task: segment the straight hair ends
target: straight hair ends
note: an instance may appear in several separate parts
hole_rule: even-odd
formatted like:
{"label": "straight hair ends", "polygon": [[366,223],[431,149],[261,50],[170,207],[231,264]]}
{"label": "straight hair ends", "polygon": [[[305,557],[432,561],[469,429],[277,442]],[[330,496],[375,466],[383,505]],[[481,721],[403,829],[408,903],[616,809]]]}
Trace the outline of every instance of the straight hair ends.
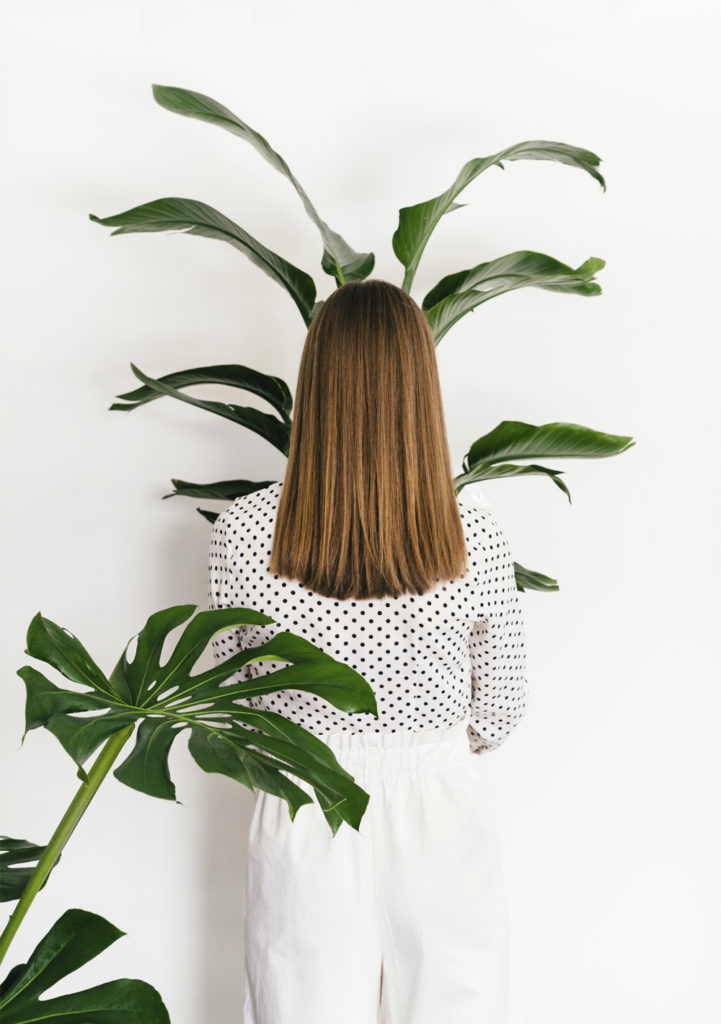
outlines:
{"label": "straight hair ends", "polygon": [[407,292],[381,279],[344,283],[327,298],[309,325],[300,363],[286,474],[279,498],[269,572],[299,581],[316,593],[338,599],[395,597],[407,593],[423,594],[437,584],[467,574],[467,552],[452,474],[433,335],[424,313]]}

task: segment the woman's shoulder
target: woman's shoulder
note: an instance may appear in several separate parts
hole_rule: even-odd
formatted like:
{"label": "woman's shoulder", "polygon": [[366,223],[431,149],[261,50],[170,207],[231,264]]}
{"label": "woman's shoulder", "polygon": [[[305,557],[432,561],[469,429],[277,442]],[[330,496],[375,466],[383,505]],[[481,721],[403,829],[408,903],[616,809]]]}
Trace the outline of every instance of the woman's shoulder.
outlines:
{"label": "woman's shoulder", "polygon": [[228,525],[232,523],[236,531],[239,523],[253,521],[261,524],[265,521],[271,523],[279,498],[282,481],[274,481],[261,484],[258,488],[237,497],[218,514],[215,523]]}
{"label": "woman's shoulder", "polygon": [[268,481],[259,485],[254,489],[242,495],[236,497],[231,507],[246,507],[270,505],[277,502],[282,486],[283,481]]}
{"label": "woman's shoulder", "polygon": [[490,510],[492,506],[489,500],[483,492],[479,490],[472,490],[467,486],[456,494],[459,507],[462,510],[485,509]]}
{"label": "woman's shoulder", "polygon": [[457,495],[467,547],[474,559],[480,559],[482,563],[490,558],[495,557],[499,548],[507,543],[503,528],[493,512],[491,503],[482,492],[470,492],[465,489]]}
{"label": "woman's shoulder", "polygon": [[467,539],[469,531],[474,533],[479,526],[495,524],[495,518],[492,511],[492,505],[486,496],[481,491],[471,491],[465,487],[457,496],[457,502],[463,525],[466,531]]}

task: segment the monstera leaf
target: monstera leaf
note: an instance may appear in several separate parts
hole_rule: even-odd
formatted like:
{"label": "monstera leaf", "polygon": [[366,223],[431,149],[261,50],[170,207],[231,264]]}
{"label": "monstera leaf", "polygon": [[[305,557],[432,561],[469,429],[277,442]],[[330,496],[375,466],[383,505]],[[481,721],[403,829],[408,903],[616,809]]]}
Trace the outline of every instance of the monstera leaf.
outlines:
{"label": "monstera leaf", "polygon": [[[16,839],[5,836],[0,836],[0,902],[7,902],[14,901],[19,899],[34,869],[35,865],[45,849],[45,846],[40,846],[21,839]],[[43,886],[48,879],[44,879]]]}
{"label": "monstera leaf", "polygon": [[405,269],[402,288],[410,290],[423,252],[442,215],[467,205],[455,202],[456,197],[478,176],[494,165],[504,169],[502,161],[526,159],[555,161],[584,170],[599,182],[605,191],[605,181],[597,169],[600,159],[596,154],[588,150],[553,141],[543,140],[534,140],[518,143],[490,156],[471,159],[463,166],[456,179],[445,192],[431,199],[400,210],[398,226],[392,238],[393,251]]}
{"label": "monstera leaf", "polygon": [[324,272],[334,277],[339,285],[347,281],[364,279],[370,274],[374,266],[374,254],[355,252],[343,238],[329,227],[320,217],[305,191],[290,170],[286,162],[270,145],[266,139],[226,107],[205,94],[182,88],[152,84],[153,96],[158,103],[167,110],[216,125],[250,143],[267,162],[290,181],[302,201],[307,214],[320,232],[324,248],[321,264]]}
{"label": "monstera leaf", "polygon": [[123,978],[77,992],[43,1000],[39,997],[52,986],[94,958],[125,933],[100,916],[80,909],[69,909],[61,916],[35,948],[27,962],[14,967],[0,986],[0,1019],[6,1024],[111,1024],[171,1024],[169,1014],[158,992],[149,984],[140,980]]}
{"label": "monstera leaf", "polygon": [[[249,607],[203,610],[186,625],[166,663],[161,664],[161,651],[170,631],[186,622],[198,606],[181,604],[153,613],[138,635],[134,659],[127,658],[130,640],[111,674],[107,678],[74,635],[37,612],[28,628],[26,653],[55,667],[67,680],[85,687],[84,691],[61,689],[30,665],[18,669],[27,689],[25,732],[43,726],[53,733],[78,765],[80,778],[86,779],[82,765],[101,744],[118,731],[138,723],[134,747],[113,773],[124,784],[158,798],[175,799],[175,789],[169,774],[168,755],[177,734],[189,728],[188,750],[203,770],[225,774],[254,790],[258,788],[286,799],[292,820],[299,807],[313,798],[287,775],[293,775],[312,787],[334,835],[344,820],[357,830],[369,798],[320,739],[278,713],[254,709],[237,701],[287,688],[318,695],[345,712],[377,714],[376,700],[370,685],[352,667],[337,661],[303,638],[283,631],[260,645],[246,649],[194,676],[190,672],[215,633],[242,625],[274,623],[268,616]],[[279,670],[245,682],[230,679],[242,666],[261,659],[289,662]]]}

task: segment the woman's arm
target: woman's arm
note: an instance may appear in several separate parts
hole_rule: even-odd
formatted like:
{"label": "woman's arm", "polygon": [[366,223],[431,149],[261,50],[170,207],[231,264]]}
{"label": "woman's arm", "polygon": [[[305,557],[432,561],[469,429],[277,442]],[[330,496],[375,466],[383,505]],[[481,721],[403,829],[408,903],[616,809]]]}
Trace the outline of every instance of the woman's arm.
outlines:
{"label": "woman's arm", "polygon": [[[237,606],[234,596],[237,591],[237,585],[233,579],[232,562],[232,553],[226,510],[215,519],[211,532],[208,555],[208,609],[217,609]],[[211,641],[213,657],[216,665],[244,649],[244,633],[248,630],[248,626],[239,626],[215,634]],[[248,680],[252,678],[247,665],[241,667],[230,679],[235,682]]]}
{"label": "woman's arm", "polygon": [[518,724],[526,712],[528,699],[524,621],[515,576],[513,559],[509,544],[500,526],[490,511],[478,509],[476,531],[478,542],[475,555],[480,601],[480,615],[471,628],[469,650],[471,665],[471,703],[468,733],[472,752],[479,754],[498,747]]}

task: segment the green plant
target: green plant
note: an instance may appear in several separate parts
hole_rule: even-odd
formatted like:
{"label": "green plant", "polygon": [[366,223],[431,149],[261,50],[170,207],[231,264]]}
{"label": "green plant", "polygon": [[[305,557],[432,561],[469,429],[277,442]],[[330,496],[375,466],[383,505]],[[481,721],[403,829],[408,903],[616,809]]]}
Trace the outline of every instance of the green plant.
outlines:
{"label": "green plant", "polygon": [[125,1024],[171,1024],[168,1012],[158,992],[148,983],[135,979],[122,978],[81,991],[41,1000],[40,996],[56,983],[91,960],[125,933],[100,916],[80,909],[68,909],[55,923],[34,949],[27,962],[14,966],[0,986],[0,1013],[3,1024],[39,1024],[50,1021],[60,1024]]}
{"label": "green plant", "polygon": [[[46,847],[25,840],[17,839],[6,836],[0,836],[0,902],[14,901],[20,898],[40,857]],[[43,881],[40,888],[46,884],[47,876]]]}
{"label": "green plant", "polygon": [[[31,665],[17,669],[26,686],[25,732],[43,726],[56,737],[75,762],[81,785],[46,847],[4,837],[1,888],[17,904],[0,938],[0,962],[24,917],[99,788],[131,736],[136,733],[132,750],[112,773],[120,781],[142,793],[175,800],[175,788],[169,774],[168,755],[177,735],[189,728],[188,751],[202,770],[224,774],[253,790],[261,789],[285,799],[292,820],[301,805],[314,802],[309,793],[288,776],[292,775],[310,785],[334,836],[344,821],[357,830],[370,798],[322,740],[279,714],[239,705],[236,701],[286,688],[317,694],[342,711],[378,714],[374,691],[357,671],[328,655],[308,641],[285,630],[193,676],[192,670],[216,633],[247,624],[268,625],[275,620],[253,609],[237,608],[203,610],[191,619],[196,605],[178,605],[153,613],[137,636],[134,658],[128,659],[129,640],[112,672],[106,677],[74,634],[37,612],[28,628],[26,653],[55,667],[68,682],[83,685],[84,691],[59,687]],[[287,662],[283,668],[253,680],[226,683],[244,665],[261,659]],[[161,665],[162,649],[171,631],[187,622],[166,661]],[[88,772],[82,766],[100,746],[99,752]],[[32,870],[16,865],[34,863]]]}
{"label": "green plant", "polygon": [[[201,366],[152,378],[131,363],[131,369],[143,386],[116,396],[124,401],[111,404],[110,411],[130,411],[166,395],[229,420],[258,434],[287,456],[291,424],[292,398],[284,380],[237,364]],[[594,276],[606,263],[593,256],[575,268],[540,252],[520,250],[445,276],[420,300],[437,344],[464,315],[491,299],[522,287],[535,287],[564,294],[595,296],[602,292]],[[603,458],[622,453],[635,443],[631,437],[598,431],[576,423],[554,422],[537,425],[506,419],[471,444],[455,481],[457,491],[477,481],[534,474],[548,477],[571,500],[570,490],[561,480],[562,471],[534,462],[526,466],[507,459]],[[179,231],[224,241],[240,251],[287,292],[298,309],[306,329],[321,306],[313,278],[249,234],[243,228],[205,202],[168,196],[104,218],[89,214],[91,221],[116,228],[112,233]],[[405,270],[401,287],[410,292],[424,250],[443,215],[467,205],[456,201],[461,192],[482,173],[494,166],[504,169],[504,161],[547,160],[584,170],[605,189],[605,181],[598,169],[600,158],[589,150],[554,141],[536,140],[518,143],[490,156],[469,160],[446,191],[426,201],[399,209],[399,223],[392,237],[393,251]],[[160,105],[171,112],[219,126],[251,144],[262,157],[291,183],[322,238],[321,268],[339,286],[348,281],[366,279],[374,269],[374,253],[356,251],[323,220],[287,164],[265,138],[212,97],[190,90],[153,84],[153,96]],[[163,497],[182,496],[230,502],[236,497],[260,489],[272,481],[233,479],[201,484],[172,477],[173,491]],[[247,406],[198,399],[183,393],[185,388],[198,384],[223,384],[265,399],[275,412],[268,414]],[[558,590],[557,580],[515,562],[518,589]],[[198,507],[197,511],[212,523],[219,513]]]}
{"label": "green plant", "polygon": [[[26,963],[14,966],[0,985],[0,1015],[4,1024],[40,1024],[51,1019],[66,1024],[101,1024],[110,1020],[130,1024],[140,1019],[146,1024],[171,1024],[168,1012],[157,990],[146,982],[135,979],[118,979],[89,989],[42,1001],[39,997],[58,981],[92,959],[124,933],[101,916],[79,909],[70,909],[63,914],[40,941]],[[0,902],[15,902],[25,897],[25,909],[45,885],[52,870],[61,858],[60,851],[55,856],[47,847],[2,835],[0,839]],[[54,836],[55,848],[60,849],[59,837],[66,843],[78,819],[79,802],[86,806],[97,787],[89,779],[64,816]],[[110,740],[93,766],[90,776],[101,781],[111,764],[117,744]],[[4,958],[24,912],[13,914],[0,940],[0,962]]]}

